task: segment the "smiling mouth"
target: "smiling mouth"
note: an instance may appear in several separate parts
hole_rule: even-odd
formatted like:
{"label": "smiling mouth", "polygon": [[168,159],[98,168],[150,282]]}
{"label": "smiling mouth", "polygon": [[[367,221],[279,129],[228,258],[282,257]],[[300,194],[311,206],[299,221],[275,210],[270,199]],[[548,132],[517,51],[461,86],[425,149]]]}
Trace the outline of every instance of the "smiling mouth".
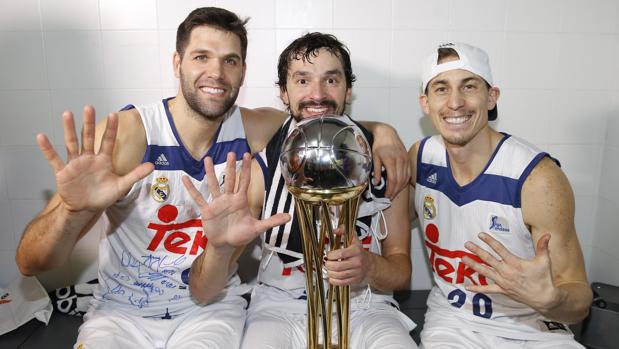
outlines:
{"label": "smiling mouth", "polygon": [[208,87],[204,86],[199,88],[200,90],[201,91],[210,95],[223,95],[225,91],[224,89],[220,88],[212,87]]}
{"label": "smiling mouth", "polygon": [[459,116],[447,116],[443,117],[443,119],[447,124],[454,125],[460,125],[465,123],[469,120],[470,120],[472,116],[470,115],[463,115]]}
{"label": "smiling mouth", "polygon": [[319,103],[313,103],[309,101],[299,103],[299,109],[304,113],[310,115],[324,115],[330,113],[334,113],[336,109],[337,105],[334,101],[329,100],[325,100]]}

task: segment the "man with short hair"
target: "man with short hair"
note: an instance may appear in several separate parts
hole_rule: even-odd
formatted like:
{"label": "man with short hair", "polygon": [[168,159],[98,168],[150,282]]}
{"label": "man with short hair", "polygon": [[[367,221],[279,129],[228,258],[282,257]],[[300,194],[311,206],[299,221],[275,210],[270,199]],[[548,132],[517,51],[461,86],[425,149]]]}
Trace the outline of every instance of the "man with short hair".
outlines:
{"label": "man with short hair", "polygon": [[413,145],[410,150],[413,177],[411,183],[416,210],[424,236],[435,283],[427,302],[428,306],[421,338],[424,348],[462,347],[469,348],[581,348],[565,323],[576,323],[586,316],[592,298],[585,272],[583,259],[574,225],[574,199],[569,182],[553,158],[519,138],[495,131],[487,122],[497,118],[496,104],[501,91],[493,84],[488,55],[482,50],[469,44],[442,44],[424,62],[422,73],[423,91],[419,99],[422,110],[431,120],[438,134],[424,139]]}
{"label": "man with short hair", "polygon": [[[205,226],[212,225],[228,226],[227,231],[210,232],[218,242],[210,241],[209,246],[221,260],[226,260],[256,236],[249,233],[242,237],[236,223],[242,221],[249,211],[262,211],[262,219],[273,219],[285,212],[294,217],[288,224],[267,230],[263,237],[263,252],[259,269],[258,284],[253,290],[242,348],[306,348],[307,303],[305,290],[306,281],[301,248],[301,238],[292,197],[286,187],[280,170],[279,157],[283,141],[299,121],[305,118],[331,114],[343,115],[346,105],[351,99],[354,79],[348,49],[331,34],[309,33],[292,42],[280,55],[278,67],[278,83],[282,100],[287,105],[290,116],[268,144],[265,153],[268,172],[264,178],[258,166],[254,164],[251,170],[251,186],[248,179],[250,171],[248,162],[242,171],[240,188],[237,192],[231,190],[209,203],[187,182],[188,188],[201,206],[203,218],[211,216],[214,222],[204,221]],[[394,290],[409,288],[411,273],[410,246],[410,227],[408,219],[408,194],[405,189],[391,201],[385,198],[385,172],[379,183],[373,184],[363,193],[354,236],[348,247],[327,253],[324,265],[329,284],[351,286],[350,314],[350,348],[415,348],[416,344],[408,333],[416,325],[397,309],[397,303],[391,295]],[[230,267],[214,261],[209,265],[208,281],[225,273]],[[241,204],[248,196],[249,204]],[[373,138],[366,132],[371,144]],[[222,212],[219,217],[215,212]]]}
{"label": "man with short hair", "polygon": [[[27,226],[17,251],[16,260],[22,273],[32,275],[66,263],[76,242],[98,222],[103,230],[99,250],[99,284],[94,293],[94,299],[79,332],[76,348],[236,348],[241,341],[247,302],[240,296],[248,290],[241,286],[235,267],[227,272],[214,302],[206,306],[200,304],[205,285],[200,273],[205,250],[209,245],[202,227],[200,212],[182,187],[181,178],[187,174],[192,184],[200,188],[219,188],[230,162],[234,166],[243,153],[261,151],[282,121],[283,113],[267,108],[251,110],[234,105],[245,75],[247,44],[246,22],[227,10],[210,7],[196,9],[180,24],[177,34],[177,48],[173,58],[175,74],[180,80],[179,90],[176,96],[151,105],[129,107],[117,114],[112,114],[96,127],[93,107],[85,108],[81,147],[74,128],[73,116],[67,111],[63,119],[68,158],[66,164],[58,155],[44,135],[37,135],[40,148],[54,170],[58,192],[43,211]],[[249,230],[254,231],[281,224],[288,219],[285,214],[264,221],[252,220]],[[212,178],[205,177],[203,160],[206,156],[215,164]]]}

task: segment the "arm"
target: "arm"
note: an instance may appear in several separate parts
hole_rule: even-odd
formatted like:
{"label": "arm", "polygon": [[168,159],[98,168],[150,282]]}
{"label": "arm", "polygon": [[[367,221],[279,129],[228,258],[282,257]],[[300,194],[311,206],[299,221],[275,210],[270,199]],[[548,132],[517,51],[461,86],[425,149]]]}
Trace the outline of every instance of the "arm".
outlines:
{"label": "arm", "polygon": [[537,247],[537,254],[544,253],[550,260],[552,281],[545,293],[545,297],[536,296],[542,299],[546,299],[546,304],[540,305],[538,310],[544,315],[551,319],[568,323],[574,323],[583,319],[588,314],[588,310],[592,300],[592,293],[587,278],[584,264],[584,260],[574,224],[575,206],[573,193],[568,180],[563,172],[552,160],[546,158],[538,164],[524,184],[522,193],[524,221],[530,227],[533,239]]}
{"label": "arm", "polygon": [[93,107],[85,107],[84,112],[84,122],[81,149],[75,130],[73,115],[69,112],[63,113],[63,121],[68,162],[66,165],[54,149],[46,136],[41,134],[37,136],[39,147],[54,170],[58,192],[43,211],[26,227],[16,253],[16,263],[24,275],[33,275],[63,264],[69,256],[75,244],[91,227],[104,210],[128,191],[131,185],[152,171],[152,164],[142,164],[122,177],[113,172],[112,158],[118,127],[118,117],[111,114],[108,120],[95,127],[95,115]]}
{"label": "arm", "polygon": [[273,108],[264,107],[253,109],[241,108],[245,132],[252,152],[253,153],[263,150],[266,146],[272,137],[282,124],[287,117],[287,113]]}
{"label": "arm", "polygon": [[412,270],[410,256],[410,224],[407,218],[408,212],[408,189],[404,188],[392,202],[391,207],[384,211],[385,219],[388,229],[388,236],[382,242],[382,256],[363,249],[358,239],[354,236],[352,245],[346,248],[329,252],[327,256],[328,260],[325,264],[328,271],[329,282],[335,285],[347,285],[356,284],[365,280],[374,288],[385,291],[390,291],[409,288]]}
{"label": "arm", "polygon": [[416,175],[417,157],[419,146],[419,142],[412,145],[408,152],[410,164],[410,171],[411,175],[409,181],[409,216],[411,224],[417,217],[415,205],[415,195]]}
{"label": "arm", "polygon": [[522,191],[522,205],[524,221],[530,228],[535,246],[535,257],[531,260],[523,260],[513,255],[500,243],[486,234],[480,234],[480,238],[500,256],[499,260],[469,241],[465,246],[478,255],[488,265],[478,264],[467,258],[464,262],[496,283],[486,286],[471,286],[470,291],[478,292],[501,293],[530,306],[551,320],[569,323],[578,322],[586,316],[592,300],[592,294],[586,276],[583,258],[574,225],[574,198],[569,182],[563,173],[551,160],[546,158],[537,165],[525,182]]}
{"label": "arm", "polygon": [[374,166],[374,184],[380,181],[382,166],[386,169],[388,174],[387,183],[386,197],[393,199],[401,190],[407,186],[410,178],[410,172],[409,157],[404,146],[395,129],[387,124],[376,122],[363,121],[360,123],[374,135],[374,142],[372,147]]}
{"label": "arm", "polygon": [[[271,227],[283,224],[289,220],[289,215],[285,214],[275,215],[265,220],[259,220],[255,218],[260,215],[264,188],[260,166],[255,161],[251,162],[249,154],[245,154],[240,175],[237,181],[236,166],[236,161],[234,153],[228,153],[226,174],[223,194],[218,186],[209,186],[210,194],[214,199],[208,203],[187,177],[183,177],[183,183],[194,201],[200,208],[203,225],[203,230],[208,239],[206,249],[194,261],[192,265],[189,285],[192,296],[198,303],[205,304],[209,302],[222,291],[227,282],[233,267],[245,246],[264,231]],[[218,183],[213,167],[212,160],[208,157],[205,161],[205,170],[208,183]]]}

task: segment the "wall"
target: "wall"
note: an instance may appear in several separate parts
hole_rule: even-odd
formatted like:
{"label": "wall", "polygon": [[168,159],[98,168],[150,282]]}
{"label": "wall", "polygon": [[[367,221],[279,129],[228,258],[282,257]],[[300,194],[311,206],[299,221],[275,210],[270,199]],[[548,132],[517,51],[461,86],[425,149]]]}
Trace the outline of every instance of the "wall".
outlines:
{"label": "wall", "polygon": [[[576,223],[592,280],[618,283],[617,268],[619,239],[616,232],[619,190],[612,181],[619,175],[619,138],[617,89],[619,49],[619,2],[612,0],[523,0],[421,1],[399,0],[294,0],[230,1],[118,0],[0,0],[0,104],[4,106],[0,116],[0,256],[0,286],[15,277],[14,253],[25,224],[43,207],[55,188],[51,171],[35,144],[35,133],[46,132],[57,146],[62,146],[61,112],[67,108],[79,112],[85,103],[92,103],[102,116],[129,103],[151,102],[175,94],[177,84],[171,70],[176,26],[195,7],[213,5],[221,6],[253,18],[249,23],[248,75],[238,103],[244,106],[281,106],[274,86],[276,57],[291,39],[308,30],[330,31],[350,46],[357,82],[354,88],[355,100],[350,111],[355,118],[381,120],[396,125],[407,146],[433,131],[417,106],[420,60],[440,41],[464,41],[484,47],[490,53],[496,84],[502,88],[498,129],[524,137],[559,158],[574,188],[577,205]],[[47,288],[57,287],[68,281],[85,280],[95,275],[96,235],[79,243],[66,269],[41,276]],[[430,282],[419,234],[415,229],[412,250],[415,265],[412,288],[429,288]]]}

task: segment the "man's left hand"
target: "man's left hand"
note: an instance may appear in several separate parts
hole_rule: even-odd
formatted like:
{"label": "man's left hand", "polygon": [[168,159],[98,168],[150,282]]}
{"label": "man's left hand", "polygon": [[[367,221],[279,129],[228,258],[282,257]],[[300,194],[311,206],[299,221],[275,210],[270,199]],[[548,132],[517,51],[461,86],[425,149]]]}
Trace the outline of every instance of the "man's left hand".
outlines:
{"label": "man's left hand", "polygon": [[480,233],[479,238],[494,250],[500,259],[495,258],[492,254],[470,241],[466,243],[465,247],[480,258],[485,263],[479,263],[468,257],[462,258],[462,262],[480,274],[492,280],[495,284],[483,285],[467,285],[466,289],[472,292],[493,293],[503,294],[517,301],[528,305],[541,312],[556,307],[561,301],[561,291],[554,286],[548,245],[550,238],[550,234],[543,235],[538,241],[535,255],[533,259],[527,260],[518,257],[513,254],[501,243],[486,233]]}

